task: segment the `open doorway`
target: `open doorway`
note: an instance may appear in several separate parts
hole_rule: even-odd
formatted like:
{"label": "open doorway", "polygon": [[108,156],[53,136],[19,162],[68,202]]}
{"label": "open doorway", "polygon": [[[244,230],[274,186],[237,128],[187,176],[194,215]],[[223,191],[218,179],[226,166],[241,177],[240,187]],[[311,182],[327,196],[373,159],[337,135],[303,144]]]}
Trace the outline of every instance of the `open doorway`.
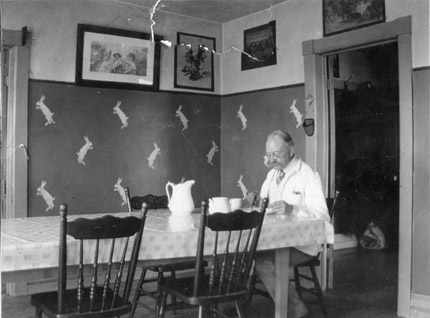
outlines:
{"label": "open doorway", "polygon": [[334,182],[335,178],[335,167],[331,166],[334,161],[331,149],[331,135],[329,122],[333,122],[331,109],[328,104],[326,64],[327,56],[368,47],[397,42],[398,63],[399,121],[399,174],[398,201],[399,221],[398,274],[397,315],[401,317],[409,317],[411,308],[411,280],[412,238],[413,182],[413,155],[414,151],[413,136],[413,117],[412,80],[411,76],[412,68],[411,17],[404,17],[389,22],[373,25],[368,27],[326,37],[303,42],[303,48],[305,79],[305,96],[313,96],[313,102],[305,105],[307,117],[315,118],[315,135],[306,139],[306,159],[308,163],[320,172],[321,178],[327,190],[326,196],[332,197],[335,190]]}
{"label": "open doorway", "polygon": [[[330,114],[329,118],[330,170],[330,182],[339,194],[334,219],[335,234],[347,235],[358,242],[360,248],[355,250],[357,260],[361,259],[352,271],[359,272],[362,276],[353,282],[349,283],[348,287],[356,290],[360,289],[363,281],[367,281],[366,291],[372,295],[378,295],[378,300],[384,303],[385,308],[395,311],[397,306],[398,257],[399,235],[399,169],[400,147],[399,78],[398,48],[397,41],[344,51],[326,56],[328,84],[327,102]],[[376,270],[383,262],[384,268],[382,273]],[[342,283],[332,288],[342,288]],[[368,261],[364,266],[363,258]]]}
{"label": "open doorway", "polygon": [[334,181],[335,189],[340,192],[335,219],[335,233],[353,235],[362,247],[370,249],[397,249],[399,234],[399,98],[398,71],[398,53],[397,42],[384,44],[352,50],[327,56],[332,61],[327,63],[332,92],[328,94],[330,109],[335,115],[330,116],[331,140],[335,140],[334,147],[329,147],[336,153],[331,157],[335,161],[329,166],[334,168]]}

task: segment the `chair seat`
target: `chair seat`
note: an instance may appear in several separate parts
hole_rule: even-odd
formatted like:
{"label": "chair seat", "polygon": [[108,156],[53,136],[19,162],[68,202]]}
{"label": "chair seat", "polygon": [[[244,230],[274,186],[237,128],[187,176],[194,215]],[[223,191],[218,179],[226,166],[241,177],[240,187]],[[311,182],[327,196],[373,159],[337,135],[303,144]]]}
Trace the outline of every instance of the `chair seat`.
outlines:
{"label": "chair seat", "polygon": [[[77,317],[82,318],[87,317],[116,317],[129,312],[131,308],[131,302],[127,301],[124,303],[123,298],[118,295],[115,299],[115,304],[112,309],[105,310],[95,314],[94,312],[101,309],[102,301],[103,288],[99,287],[97,290],[96,295],[100,295],[93,301],[91,310],[94,311],[90,313],[90,305],[91,305],[89,297],[90,293],[90,288],[85,288],[83,291],[83,297],[80,312],[78,315],[77,293],[76,289],[67,290],[65,294],[65,311],[63,314],[59,314],[58,307],[58,291],[36,294],[31,296],[31,304],[37,308],[41,309],[49,317],[68,318]],[[106,304],[111,305],[113,297],[113,291],[109,288],[105,303]]]}
{"label": "chair seat", "polygon": [[[197,297],[193,296],[194,286],[194,277],[188,277],[172,279],[166,279],[159,287],[161,291],[170,293],[173,296],[188,304],[196,306],[203,306],[211,304],[222,303],[228,301],[233,301],[241,299],[246,299],[250,292],[245,288],[232,293],[215,296],[209,291],[209,281],[210,277],[209,275],[205,275],[199,287],[199,293]],[[217,291],[218,286],[212,287]]]}
{"label": "chair seat", "polygon": [[296,265],[296,266],[300,267],[313,266],[315,267],[320,266],[320,262],[319,255],[315,256],[310,259],[309,260]]}
{"label": "chair seat", "polygon": [[[192,261],[188,261],[172,263],[168,264],[158,265],[147,266],[146,268],[149,270],[156,272],[168,272],[185,270],[190,269],[194,269],[195,265],[195,261],[193,259]],[[204,261],[204,264],[205,268],[208,264],[207,261]]]}

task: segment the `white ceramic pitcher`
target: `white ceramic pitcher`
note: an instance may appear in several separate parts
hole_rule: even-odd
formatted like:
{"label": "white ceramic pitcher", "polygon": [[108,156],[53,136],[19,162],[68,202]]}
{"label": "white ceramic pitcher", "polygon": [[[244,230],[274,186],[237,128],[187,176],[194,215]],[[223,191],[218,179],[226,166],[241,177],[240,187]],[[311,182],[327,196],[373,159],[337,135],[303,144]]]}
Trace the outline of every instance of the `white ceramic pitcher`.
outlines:
{"label": "white ceramic pitcher", "polygon": [[[189,214],[193,211],[195,207],[191,192],[191,188],[195,181],[193,180],[189,180],[178,184],[175,184],[169,181],[165,188],[169,203],[168,204],[169,209],[172,213],[172,215],[184,215]],[[170,195],[169,188],[171,186],[172,190]]]}

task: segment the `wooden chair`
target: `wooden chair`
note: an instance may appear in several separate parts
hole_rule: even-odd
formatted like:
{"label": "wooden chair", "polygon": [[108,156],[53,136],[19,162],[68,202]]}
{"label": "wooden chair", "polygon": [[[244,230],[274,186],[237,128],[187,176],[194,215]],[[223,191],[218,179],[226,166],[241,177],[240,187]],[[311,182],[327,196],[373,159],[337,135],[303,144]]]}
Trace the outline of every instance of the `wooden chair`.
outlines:
{"label": "wooden chair", "polygon": [[[35,294],[31,296],[31,304],[36,307],[36,317],[41,318],[43,313],[49,317],[65,318],[78,317],[93,318],[100,317],[117,317],[129,313],[133,307],[129,299],[143,233],[147,209],[146,204],[142,208],[142,213],[140,217],[131,216],[123,218],[107,215],[93,219],[79,218],[71,222],[67,222],[67,205],[63,204],[60,207],[60,225],[58,283],[58,291]],[[79,252],[79,265],[76,289],[66,289],[67,273],[67,235],[78,240]],[[88,284],[84,287],[84,263],[90,252],[93,253],[92,276]],[[107,256],[107,264],[99,264],[99,254]],[[96,283],[101,274],[105,278],[101,284]],[[133,246],[131,252],[126,253],[129,246]],[[124,277],[124,286],[121,285]]]}
{"label": "wooden chair", "polygon": [[[240,302],[245,302],[249,295],[250,283],[250,273],[254,263],[254,257],[267,205],[267,199],[264,199],[261,211],[253,211],[249,213],[239,210],[228,213],[214,213],[207,216],[208,201],[202,201],[200,226],[197,247],[197,255],[195,263],[194,277],[178,278],[174,280],[166,279],[159,284],[160,302],[160,309],[156,317],[164,317],[165,305],[167,295],[172,295],[179,299],[186,304],[199,307],[199,318],[211,313],[224,315],[218,309],[219,304],[234,302],[238,316],[245,317]],[[213,248],[209,263],[211,264],[209,274],[205,274],[203,263],[203,256],[208,254],[205,250],[206,228],[210,229],[214,240]]]}
{"label": "wooden chair", "polygon": [[[148,266],[142,268],[142,272],[137,286],[133,302],[132,311],[129,318],[133,318],[138,305],[152,313],[156,313],[159,299],[157,290],[150,290],[144,287],[150,283],[155,282],[159,283],[163,281],[166,273],[170,273],[170,277],[174,280],[177,271],[194,270],[195,261],[184,261],[168,264],[164,264]],[[140,209],[143,203],[146,203],[150,209],[167,209],[168,200],[166,196],[156,196],[151,194],[144,196],[135,196],[131,197],[129,189],[125,188],[128,207],[130,212]],[[154,300],[154,306],[152,307],[140,300],[141,297],[148,297]],[[157,273],[157,278],[146,278],[147,270]],[[176,301],[175,297],[172,297],[172,303],[173,309],[176,305]],[[205,262],[204,266],[207,266],[207,262]]]}
{"label": "wooden chair", "polygon": [[[302,293],[309,293],[314,295],[318,297],[321,307],[325,317],[327,317],[327,311],[322,291],[317,274],[315,268],[321,266],[320,256],[320,252],[319,254],[307,261],[299,264],[294,267],[294,278],[295,286],[300,298],[302,298]],[[334,198],[326,198],[327,205],[331,219],[332,224],[333,223],[334,217],[334,209],[338,193],[337,191]],[[328,246],[329,252],[328,251],[329,256],[326,261],[332,263],[333,261],[332,255],[333,245]],[[313,286],[309,287],[302,286],[300,279],[304,279],[308,281],[312,282]],[[310,271],[310,275],[300,270],[306,268]]]}

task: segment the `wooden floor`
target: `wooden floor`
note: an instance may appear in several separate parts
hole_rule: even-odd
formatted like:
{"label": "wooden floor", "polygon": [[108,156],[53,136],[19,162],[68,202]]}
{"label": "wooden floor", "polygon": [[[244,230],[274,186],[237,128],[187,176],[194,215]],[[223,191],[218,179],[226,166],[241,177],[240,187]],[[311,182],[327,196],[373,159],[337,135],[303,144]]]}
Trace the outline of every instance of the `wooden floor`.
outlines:
{"label": "wooden floor", "polygon": [[[330,318],[391,318],[396,317],[398,268],[398,251],[392,251],[384,250],[380,251],[364,250],[360,248],[335,251],[334,274],[334,288],[325,292],[324,296],[326,300]],[[24,318],[34,317],[34,309],[30,303],[29,296],[19,297],[13,297],[6,295],[2,295],[2,305],[1,318]],[[249,318],[269,318],[274,317],[274,306],[273,302],[261,296],[255,296],[252,302]],[[313,296],[309,295],[304,298],[310,313],[306,318],[324,318],[319,304]],[[178,313],[175,317],[182,318],[197,317],[195,310]],[[148,318],[155,316],[140,308],[135,317]],[[169,312],[165,317],[173,317]]]}

